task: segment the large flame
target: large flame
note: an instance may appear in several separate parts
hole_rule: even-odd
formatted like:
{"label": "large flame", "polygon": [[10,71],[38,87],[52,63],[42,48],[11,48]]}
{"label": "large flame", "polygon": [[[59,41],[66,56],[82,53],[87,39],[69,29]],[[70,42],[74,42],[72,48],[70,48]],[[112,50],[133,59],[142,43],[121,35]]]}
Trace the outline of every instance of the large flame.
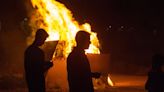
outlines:
{"label": "large flame", "polygon": [[39,28],[43,28],[49,33],[49,37],[46,41],[59,40],[59,45],[63,44],[61,45],[63,46],[57,46],[58,49],[56,49],[61,51],[58,51],[63,53],[65,57],[66,56],[71,52],[71,48],[76,45],[75,38],[76,33],[80,30],[84,30],[90,33],[91,35],[91,43],[88,50],[85,51],[88,53],[92,53],[99,54],[100,52],[98,46],[99,48],[99,42],[96,33],[92,32],[91,31],[91,27],[89,23],[86,23],[82,25],[78,25],[80,24],[74,19],[72,14],[70,10],[66,8],[67,7],[63,4],[54,0],[31,0],[34,10],[31,16],[30,23],[31,28],[32,26],[32,30],[35,30]]}

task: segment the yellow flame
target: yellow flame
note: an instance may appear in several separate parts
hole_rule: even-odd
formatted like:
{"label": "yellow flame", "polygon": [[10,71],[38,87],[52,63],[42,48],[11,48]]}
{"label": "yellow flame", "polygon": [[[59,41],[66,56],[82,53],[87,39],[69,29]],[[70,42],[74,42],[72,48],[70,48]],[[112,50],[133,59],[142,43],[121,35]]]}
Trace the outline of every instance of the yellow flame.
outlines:
{"label": "yellow flame", "polygon": [[[78,25],[80,24],[73,18],[73,15],[69,9],[67,9],[65,5],[55,0],[31,0],[34,10],[33,14],[31,17],[30,24],[33,30],[35,30],[39,28],[43,28],[48,32],[49,36],[50,37],[46,40],[49,41],[54,40],[58,40],[60,41],[58,42],[63,44],[62,45],[57,47],[60,53],[62,50],[62,52],[66,57],[71,51],[72,47],[76,45],[75,38],[76,33],[80,30],[85,30],[90,33],[91,33],[91,43],[89,49],[85,52],[89,53],[93,53],[98,54],[100,53],[98,46],[99,48],[99,42],[96,33],[92,32],[91,31],[91,27],[89,23],[86,23],[82,25]],[[65,42],[63,43],[62,42]]]}
{"label": "yellow flame", "polygon": [[108,85],[113,86],[114,86],[114,85],[109,75],[108,74],[107,82],[108,80]]}

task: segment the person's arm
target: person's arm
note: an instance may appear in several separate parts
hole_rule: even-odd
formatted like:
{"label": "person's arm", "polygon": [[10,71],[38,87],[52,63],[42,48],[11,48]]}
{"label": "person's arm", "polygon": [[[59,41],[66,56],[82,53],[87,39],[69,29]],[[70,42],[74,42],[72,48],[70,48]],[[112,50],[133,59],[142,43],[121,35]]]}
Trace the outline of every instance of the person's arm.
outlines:
{"label": "person's arm", "polygon": [[49,61],[45,61],[47,62],[44,62],[44,67],[43,65],[44,69],[44,72],[48,70],[49,68],[53,66],[53,62]]}
{"label": "person's arm", "polygon": [[147,90],[151,88],[151,84],[153,83],[152,79],[153,81],[152,76],[150,71],[148,74],[147,82],[146,80],[145,87],[146,91]]}

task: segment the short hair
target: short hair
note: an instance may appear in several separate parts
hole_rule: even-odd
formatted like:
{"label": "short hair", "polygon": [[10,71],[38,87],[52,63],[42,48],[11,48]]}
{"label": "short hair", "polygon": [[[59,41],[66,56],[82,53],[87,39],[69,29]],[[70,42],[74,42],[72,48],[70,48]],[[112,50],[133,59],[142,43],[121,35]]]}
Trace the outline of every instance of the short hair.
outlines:
{"label": "short hair", "polygon": [[77,44],[82,43],[82,44],[86,42],[85,41],[89,39],[90,37],[90,33],[87,32],[83,30],[81,30],[77,32],[75,39]]}
{"label": "short hair", "polygon": [[38,29],[35,35],[35,37],[36,39],[44,37],[48,37],[49,36],[47,32],[43,29]]}

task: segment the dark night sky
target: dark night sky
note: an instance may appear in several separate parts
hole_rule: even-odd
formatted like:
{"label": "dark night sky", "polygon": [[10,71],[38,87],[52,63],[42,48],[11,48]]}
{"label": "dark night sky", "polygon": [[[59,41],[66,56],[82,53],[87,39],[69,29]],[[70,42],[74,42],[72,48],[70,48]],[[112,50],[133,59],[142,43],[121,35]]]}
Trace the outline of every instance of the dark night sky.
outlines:
{"label": "dark night sky", "polygon": [[[151,57],[155,50],[156,51],[160,51],[163,49],[164,45],[163,39],[164,39],[163,35],[164,35],[163,29],[164,25],[163,20],[164,22],[164,6],[162,0],[57,0],[65,4],[73,13],[75,18],[81,23],[87,22],[91,23],[92,29],[98,33],[98,35],[100,42],[102,46],[102,52],[106,53],[110,53],[113,61],[119,61],[136,62],[139,64],[145,64],[145,62],[150,62]],[[25,7],[24,2],[23,0],[1,0],[0,3],[0,10],[1,12],[0,17],[1,25],[4,29],[3,30],[7,31],[13,28],[11,27],[13,26],[17,26],[21,22],[24,17],[26,17],[26,11]],[[25,0],[26,3],[27,0]]]}
{"label": "dark night sky", "polygon": [[[157,27],[162,26],[162,21],[164,20],[163,15],[164,17],[164,6],[162,2],[162,0],[132,0],[86,0],[57,0],[65,4],[73,13],[75,17],[78,20],[82,23],[86,21],[90,21],[93,26],[93,27],[97,29],[97,26],[100,26],[101,28],[106,27],[110,25],[118,26],[123,25],[127,25],[143,27],[145,28],[150,26],[151,27]],[[25,16],[25,8],[22,0],[1,0],[0,6],[1,12],[1,16],[5,16],[8,15],[12,16],[17,19],[21,18]]]}
{"label": "dark night sky", "polygon": [[162,1],[163,0],[132,0],[134,1],[130,0],[83,0],[79,1],[75,0],[68,1],[64,0],[59,0],[62,2],[66,3],[66,5],[72,9],[75,14],[79,17],[81,17],[77,19],[85,20],[87,18],[91,19],[89,20],[98,23],[98,25],[106,25],[110,24],[117,25],[127,24],[144,26],[146,24],[147,26],[152,25],[156,26],[163,20],[164,10],[163,12],[164,8]]}
{"label": "dark night sky", "polygon": [[[69,1],[61,0],[60,1],[66,4],[73,12],[76,18],[82,22],[82,23],[86,21],[90,22],[92,26],[94,31],[98,32],[100,35],[100,41],[102,38],[104,45],[105,43],[105,49],[110,49],[108,50],[106,51],[112,51],[113,48],[115,48],[114,53],[119,48],[124,48],[129,50],[124,50],[127,52],[132,52],[144,50],[150,48],[154,50],[154,44],[158,44],[159,43],[154,43],[157,36],[158,42],[163,44],[162,39],[163,41],[162,34],[163,36],[164,22],[163,24],[164,18],[164,6],[162,0],[110,0],[80,0],[82,1],[73,0]],[[111,25],[111,29],[107,27]],[[120,27],[123,26],[122,30]],[[109,48],[112,46],[112,49]]]}

